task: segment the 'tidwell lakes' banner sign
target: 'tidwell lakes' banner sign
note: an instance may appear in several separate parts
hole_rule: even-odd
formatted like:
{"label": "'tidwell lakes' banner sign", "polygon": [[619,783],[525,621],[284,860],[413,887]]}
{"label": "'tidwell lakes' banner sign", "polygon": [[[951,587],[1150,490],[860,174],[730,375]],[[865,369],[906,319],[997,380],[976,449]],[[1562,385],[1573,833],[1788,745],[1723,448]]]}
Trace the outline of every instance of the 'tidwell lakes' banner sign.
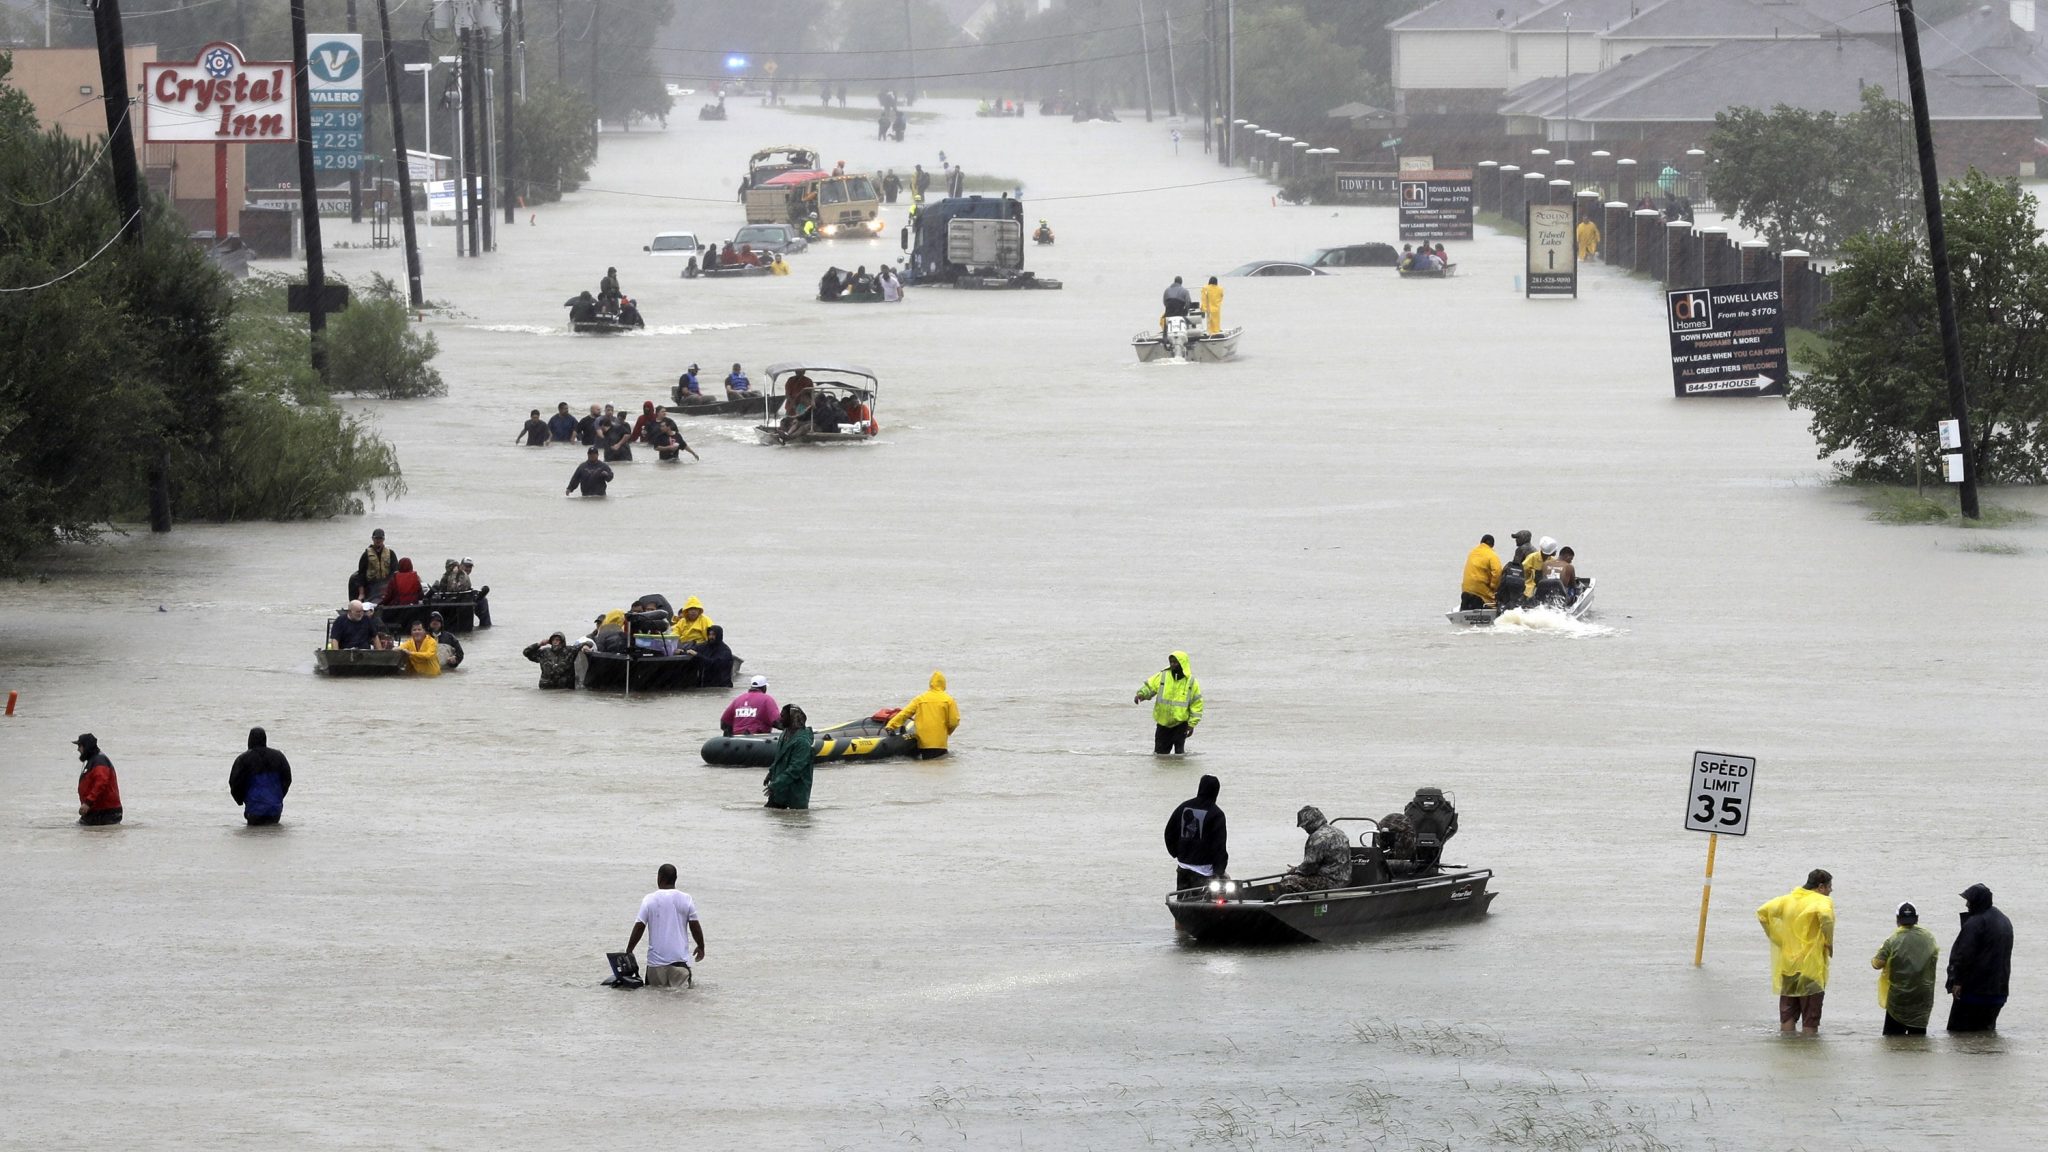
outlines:
{"label": "'tidwell lakes' banner sign", "polygon": [[144,65],[145,138],[148,142],[287,143],[297,139],[292,62],[247,61],[235,45],[218,42],[207,45],[193,62],[149,62]]}
{"label": "'tidwell lakes' banner sign", "polygon": [[1786,337],[1781,303],[1782,285],[1776,280],[1667,291],[1667,321],[1670,338],[1676,396],[1784,396],[1788,377]]}
{"label": "'tidwell lakes' banner sign", "polygon": [[1433,169],[1401,172],[1399,183],[1398,236],[1399,240],[1471,240],[1473,236],[1473,180],[1471,169]]}

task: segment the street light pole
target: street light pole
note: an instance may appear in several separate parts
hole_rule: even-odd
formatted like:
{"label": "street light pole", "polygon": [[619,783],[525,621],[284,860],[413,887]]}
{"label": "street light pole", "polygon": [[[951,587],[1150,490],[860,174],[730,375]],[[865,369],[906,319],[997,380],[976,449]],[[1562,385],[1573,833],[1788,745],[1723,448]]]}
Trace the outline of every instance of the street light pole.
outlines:
{"label": "street light pole", "polygon": [[1940,191],[1913,0],[1895,0],[1901,29],[1901,44],[1913,112],[1931,261],[1936,295],[1951,416],[1956,422],[1962,448],[1961,512],[1967,519],[1979,519],[1976,461],[1974,457],[1960,339],[1940,197]]}
{"label": "street light pole", "polygon": [[1570,103],[1572,73],[1570,63],[1571,12],[1567,10],[1563,13],[1564,29],[1564,68],[1565,72],[1564,85],[1564,159],[1569,160],[1571,156],[1572,125]]}
{"label": "street light pole", "polygon": [[[380,44],[386,78],[386,90],[398,167],[398,179],[407,271],[409,301],[415,309],[423,307],[423,286],[414,215],[413,195],[401,100],[395,71],[387,0],[376,0],[380,31]],[[423,99],[423,114],[429,107]],[[421,67],[430,71],[431,63]]]}

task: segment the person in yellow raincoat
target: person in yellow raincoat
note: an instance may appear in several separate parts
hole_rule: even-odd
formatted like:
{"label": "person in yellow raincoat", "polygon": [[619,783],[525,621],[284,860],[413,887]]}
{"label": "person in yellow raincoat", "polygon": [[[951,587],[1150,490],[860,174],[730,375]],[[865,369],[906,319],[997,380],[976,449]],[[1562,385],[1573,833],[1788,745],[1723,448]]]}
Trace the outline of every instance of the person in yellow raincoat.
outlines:
{"label": "person in yellow raincoat", "polygon": [[1211,276],[1201,291],[1201,303],[1204,313],[1207,333],[1211,335],[1219,334],[1221,329],[1221,314],[1224,292],[1215,276]]}
{"label": "person in yellow raincoat", "polygon": [[1193,677],[1189,655],[1182,650],[1170,654],[1167,668],[1149,678],[1134,696],[1134,704],[1154,699],[1153,716],[1155,723],[1155,755],[1184,754],[1186,741],[1202,719],[1204,706],[1199,682]]}
{"label": "person in yellow raincoat", "polygon": [[398,644],[398,648],[407,654],[409,670],[415,674],[425,676],[439,676],[442,670],[437,641],[426,630],[423,623],[417,620],[412,623],[408,638]]}
{"label": "person in yellow raincoat", "polygon": [[948,754],[948,737],[957,729],[960,719],[956,700],[946,691],[947,681],[942,672],[934,670],[929,681],[929,689],[913,698],[888,721],[886,728],[899,731],[907,724],[913,725],[920,760],[938,758]]}
{"label": "person in yellow raincoat", "polygon": [[1597,224],[1589,217],[1580,222],[1576,229],[1577,251],[1578,262],[1587,262],[1597,253],[1601,237]]}
{"label": "person in yellow raincoat", "polygon": [[1802,1025],[1807,1032],[1818,1032],[1833,945],[1835,920],[1832,898],[1832,875],[1824,869],[1812,870],[1803,886],[1760,906],[1756,915],[1772,947],[1773,989],[1778,995],[1781,1032],[1789,1032]]}
{"label": "person in yellow raincoat", "polygon": [[699,599],[693,596],[688,598],[681,612],[675,619],[670,631],[681,646],[700,645],[708,641],[709,631],[714,622],[705,612]]}
{"label": "person in yellow raincoat", "polygon": [[1468,553],[1461,584],[1460,612],[1494,606],[1503,566],[1501,558],[1494,548],[1494,539],[1489,533]]}

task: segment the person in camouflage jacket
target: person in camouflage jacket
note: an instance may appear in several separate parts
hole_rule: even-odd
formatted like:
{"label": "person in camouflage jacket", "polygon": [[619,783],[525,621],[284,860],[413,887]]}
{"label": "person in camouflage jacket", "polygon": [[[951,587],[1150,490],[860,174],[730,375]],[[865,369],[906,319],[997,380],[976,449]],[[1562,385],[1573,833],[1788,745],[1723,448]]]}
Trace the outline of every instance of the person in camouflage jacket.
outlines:
{"label": "person in camouflage jacket", "polygon": [[1349,886],[1351,877],[1351,857],[1349,841],[1343,832],[1330,825],[1320,810],[1313,806],[1304,806],[1298,812],[1297,823],[1308,835],[1302,863],[1286,873],[1279,884],[1283,892],[1317,891]]}
{"label": "person in camouflage jacket", "polygon": [[548,642],[531,644],[524,649],[524,657],[541,665],[539,687],[545,689],[575,689],[575,662],[579,649],[566,645],[563,632],[551,633]]}

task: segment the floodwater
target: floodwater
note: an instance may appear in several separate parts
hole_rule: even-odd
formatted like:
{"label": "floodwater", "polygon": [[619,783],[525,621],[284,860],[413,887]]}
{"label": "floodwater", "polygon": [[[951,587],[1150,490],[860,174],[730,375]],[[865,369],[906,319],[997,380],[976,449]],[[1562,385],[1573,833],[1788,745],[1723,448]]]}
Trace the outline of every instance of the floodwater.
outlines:
{"label": "floodwater", "polygon": [[[1459,278],[1413,284],[1373,270],[1310,280],[1228,281],[1227,320],[1247,330],[1239,363],[1137,366],[1128,347],[1168,279],[1395,233],[1391,209],[1285,208],[1153,125],[977,120],[957,101],[904,145],[872,143],[866,126],[733,103],[731,121],[607,136],[591,188],[508,227],[495,257],[457,262],[451,230],[433,228],[426,268],[448,398],[367,407],[401,452],[410,493],[360,519],[207,527],[64,551],[0,594],[0,687],[23,695],[1,732],[0,1147],[865,1148],[1822,1148],[2025,1147],[2047,1122],[2041,764],[2040,526],[1977,531],[1881,526],[1815,462],[1803,417],[1770,400],[1673,401],[1655,291],[1595,267],[1577,301],[1524,301],[1514,239],[1453,244]],[[1061,240],[1029,257],[1063,292],[913,291],[901,306],[828,308],[808,298],[825,265],[890,261],[894,244],[848,245],[798,257],[793,278],[691,283],[639,248],[659,229],[731,230],[733,181],[752,148],[796,140],[858,168],[939,160],[1016,179]],[[1485,922],[1354,946],[1244,952],[1183,944],[1160,904],[1171,875],[1159,828],[1202,771],[1221,776],[1239,875],[1297,860],[1296,807],[1379,816],[1424,783],[1454,791],[1464,822],[1452,856],[1497,870],[1498,899]],[[699,763],[721,695],[630,699],[539,693],[518,648],[649,591],[699,596],[778,697],[826,724],[904,700],[943,668],[965,715],[951,760],[821,769],[809,813],[764,813],[757,774]],[[737,420],[688,427],[702,464],[624,466],[607,502],[563,498],[574,452],[509,444],[528,408],[660,399],[682,365],[849,359],[881,374],[880,441],[844,450],[757,447]],[[422,566],[474,555],[500,625],[468,641],[469,664],[439,681],[324,681],[310,655],[372,525]],[[2020,930],[2013,999],[2000,1037],[1885,1042],[1867,960],[1908,898],[1947,945],[1965,884],[1988,882]],[[1602,589],[1590,626],[1460,634],[1445,622],[1467,547],[1525,526],[1571,544]],[[1837,875],[1838,959],[1822,1038],[1779,1038],[1755,908],[1820,865]],[[694,991],[617,993],[596,985],[664,860],[701,905],[710,948]],[[1722,843],[1704,969],[1690,966],[1704,840],[1679,828],[1691,752],[1701,748],[1760,758],[1751,835]],[[1191,650],[1209,711],[1185,761],[1155,761],[1133,689],[1176,647]],[[281,829],[243,829],[224,782],[249,724],[264,724],[298,773]],[[129,823],[106,831],[73,827],[71,737],[94,730],[119,767]],[[652,328],[612,341],[566,335],[560,303],[615,264]],[[337,250],[335,271],[401,273],[393,251]],[[2048,512],[2038,494],[1991,497]]]}

